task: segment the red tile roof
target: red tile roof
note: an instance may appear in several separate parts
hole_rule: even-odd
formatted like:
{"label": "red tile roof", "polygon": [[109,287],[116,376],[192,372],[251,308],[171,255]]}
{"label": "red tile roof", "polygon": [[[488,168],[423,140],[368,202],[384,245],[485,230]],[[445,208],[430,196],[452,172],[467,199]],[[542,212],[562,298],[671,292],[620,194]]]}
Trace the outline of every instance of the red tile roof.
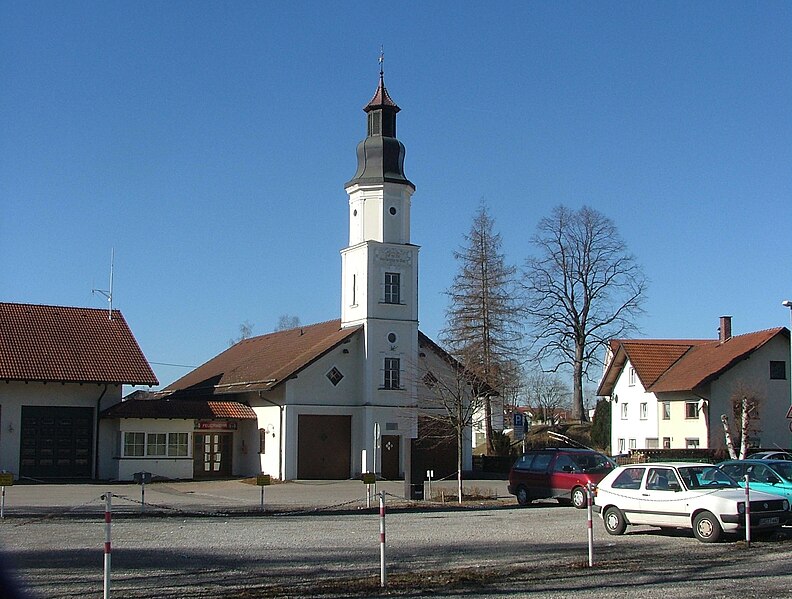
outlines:
{"label": "red tile roof", "polygon": [[257,418],[253,409],[248,405],[232,401],[222,401],[179,399],[166,399],[128,399],[118,403],[104,411],[100,417],[105,418],[147,418],[170,419],[234,419],[253,420]]}
{"label": "red tile roof", "polygon": [[363,326],[340,328],[340,319],[268,334],[243,340],[233,346],[168,386],[164,391],[185,394],[220,394],[272,389],[294,375],[337,346],[351,338]]}
{"label": "red tile roof", "polygon": [[0,379],[10,380],[157,385],[157,380],[121,313],[115,309],[110,320],[108,310],[98,309],[11,303],[0,303]]}
{"label": "red tile roof", "polygon": [[644,340],[616,340],[611,342],[611,349],[615,349],[613,358],[607,367],[597,395],[610,395],[624,364],[629,360],[645,389],[650,392],[690,391],[697,388],[716,378],[779,334],[790,334],[786,328],[780,327],[731,337],[723,343],[718,340],[662,340],[658,339]]}
{"label": "red tile roof", "polygon": [[669,368],[648,390],[655,392],[680,391],[694,389],[711,381],[769,341],[777,335],[789,332],[783,327],[779,327],[732,337],[724,342],[712,341],[691,347],[684,357]]}

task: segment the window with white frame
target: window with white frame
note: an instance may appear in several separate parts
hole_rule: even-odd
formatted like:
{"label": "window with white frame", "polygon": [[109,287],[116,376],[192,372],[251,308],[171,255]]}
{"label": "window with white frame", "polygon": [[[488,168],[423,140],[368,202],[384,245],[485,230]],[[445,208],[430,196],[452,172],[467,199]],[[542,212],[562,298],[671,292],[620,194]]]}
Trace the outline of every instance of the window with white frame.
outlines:
{"label": "window with white frame", "polygon": [[189,455],[189,433],[183,432],[185,433],[168,433],[168,455],[174,457],[185,457]]}
{"label": "window with white frame", "polygon": [[658,449],[659,447],[659,439],[657,438],[646,438],[645,441],[645,445],[647,449]]}
{"label": "window with white frame", "polygon": [[629,449],[633,450],[637,448],[637,444],[636,439],[629,439]]}
{"label": "window with white frame", "polygon": [[392,390],[396,389],[400,389],[400,358],[384,358],[383,388]]}
{"label": "window with white frame", "polygon": [[631,366],[628,371],[628,385],[630,386],[634,386],[636,377],[635,369]]}
{"label": "window with white frame", "polygon": [[133,432],[124,432],[123,441],[123,457],[189,457],[189,433],[155,433]]}
{"label": "window with white frame", "polygon": [[663,437],[663,449],[670,449],[671,447],[671,438],[669,437]]}
{"label": "window with white frame", "polygon": [[646,420],[648,412],[647,407],[647,402],[642,402],[639,406],[639,416],[641,420]]}
{"label": "window with white frame", "polygon": [[698,438],[686,438],[686,448],[689,449],[696,449],[700,446]]}
{"label": "window with white frame", "polygon": [[625,440],[624,438],[620,438],[619,437],[618,442],[619,453],[624,453],[626,449]]}
{"label": "window with white frame", "polygon": [[166,456],[167,437],[167,433],[147,433],[146,454],[148,456]]}
{"label": "window with white frame", "polygon": [[628,404],[626,403],[622,403],[621,406],[621,419],[625,421],[628,417]]}
{"label": "window with white frame", "polygon": [[662,419],[665,420],[669,420],[671,416],[671,405],[669,401],[665,401],[661,403],[662,409]]}
{"label": "window with white frame", "polygon": [[123,455],[129,457],[142,457],[145,453],[145,433],[133,432],[124,432],[124,448]]}
{"label": "window with white frame", "polygon": [[400,304],[400,273],[390,272],[385,272],[384,299],[384,303],[393,304]]}

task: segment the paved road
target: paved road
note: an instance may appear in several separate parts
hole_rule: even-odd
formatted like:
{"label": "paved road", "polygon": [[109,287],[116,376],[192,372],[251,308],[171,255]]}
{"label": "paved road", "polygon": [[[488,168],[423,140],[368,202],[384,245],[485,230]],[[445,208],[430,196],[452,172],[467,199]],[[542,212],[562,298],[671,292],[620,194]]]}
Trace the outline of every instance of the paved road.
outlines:
{"label": "paved road", "polygon": [[[587,569],[586,512],[548,502],[520,509],[510,501],[461,511],[433,507],[425,510],[394,510],[387,515],[387,552],[389,589],[379,592],[379,520],[376,508],[353,506],[349,509],[285,515],[192,516],[180,511],[176,515],[120,516],[113,521],[113,597],[348,597],[352,596],[515,597],[792,597],[792,541],[786,538],[756,542],[748,549],[741,543],[700,544],[688,532],[666,533],[644,527],[619,538],[605,535],[600,521],[595,522],[595,568]],[[0,523],[0,541],[23,586],[38,597],[101,597],[103,522],[99,517],[74,511],[58,517],[11,517]],[[218,488],[202,487],[205,498],[204,507],[221,502]],[[310,488],[326,497],[340,498],[344,493],[328,485]]]}

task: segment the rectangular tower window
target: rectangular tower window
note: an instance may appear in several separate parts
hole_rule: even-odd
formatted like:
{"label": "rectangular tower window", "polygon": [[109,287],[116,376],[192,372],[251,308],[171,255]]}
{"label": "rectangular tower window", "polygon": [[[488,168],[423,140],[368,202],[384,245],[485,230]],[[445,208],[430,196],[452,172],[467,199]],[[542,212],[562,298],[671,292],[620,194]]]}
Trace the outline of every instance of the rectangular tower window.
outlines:
{"label": "rectangular tower window", "polygon": [[384,302],[390,304],[400,304],[400,273],[386,272],[385,277]]}
{"label": "rectangular tower window", "polygon": [[400,389],[400,358],[384,358],[384,370],[383,389]]}

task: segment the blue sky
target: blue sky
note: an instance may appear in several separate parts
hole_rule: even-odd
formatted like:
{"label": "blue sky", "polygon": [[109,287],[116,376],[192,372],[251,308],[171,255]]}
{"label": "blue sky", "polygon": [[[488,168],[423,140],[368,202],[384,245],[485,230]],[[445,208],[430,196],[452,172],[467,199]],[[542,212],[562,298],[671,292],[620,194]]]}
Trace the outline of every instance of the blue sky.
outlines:
{"label": "blue sky", "polygon": [[528,241],[538,221],[557,205],[591,205],[612,218],[651,281],[640,330],[647,337],[716,337],[719,315],[733,315],[735,333],[789,324],[790,312],[779,304],[792,296],[789,266],[792,242],[792,4],[781,2],[613,2],[609,3],[311,2],[3,2],[0,6],[0,207],[0,301],[103,307],[107,301],[90,290],[108,287],[110,248],[115,248],[114,306],[121,309],[163,385],[188,372],[165,364],[198,365],[225,349],[243,321],[254,323],[254,335],[271,332],[282,314],[298,315],[304,325],[340,315],[340,251],[347,243],[347,198],[342,185],[355,173],[355,145],[366,135],[363,108],[377,87],[379,46],[385,48],[385,82],[400,108],[398,135],[407,148],[405,171],[414,184],[412,241],[420,245],[420,328],[434,338],[444,325],[445,294],[456,268],[453,257],[482,199],[488,204],[509,261],[519,265],[532,252]]}

